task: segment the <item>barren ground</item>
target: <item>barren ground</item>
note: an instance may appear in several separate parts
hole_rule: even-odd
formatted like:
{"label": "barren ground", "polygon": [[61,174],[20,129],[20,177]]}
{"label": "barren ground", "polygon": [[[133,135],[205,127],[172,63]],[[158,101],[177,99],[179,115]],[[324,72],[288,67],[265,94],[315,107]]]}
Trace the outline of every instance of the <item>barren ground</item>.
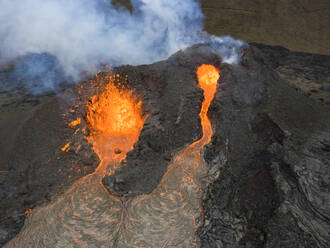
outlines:
{"label": "barren ground", "polygon": [[[212,34],[219,35],[231,35],[235,38],[248,42],[254,42],[272,45],[280,45],[294,51],[301,51],[311,53],[326,54],[330,54],[330,31],[329,27],[330,19],[330,1],[326,0],[269,0],[265,1],[257,0],[200,0],[205,18],[205,30]],[[114,0],[113,2],[122,4],[129,7],[129,0]]]}

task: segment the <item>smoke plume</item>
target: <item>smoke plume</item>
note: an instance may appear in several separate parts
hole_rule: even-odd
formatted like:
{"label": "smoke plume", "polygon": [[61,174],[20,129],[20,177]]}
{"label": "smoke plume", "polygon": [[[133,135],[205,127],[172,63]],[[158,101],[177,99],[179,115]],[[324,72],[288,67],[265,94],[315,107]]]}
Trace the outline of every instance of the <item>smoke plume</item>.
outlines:
{"label": "smoke plume", "polygon": [[[0,0],[0,63],[6,63],[25,56],[34,58],[30,64],[31,59],[27,59],[16,68],[15,73],[38,82],[32,89],[38,93],[44,90],[55,90],[59,82],[55,75],[59,71],[63,71],[63,77],[70,81],[76,81],[83,71],[91,72],[91,68],[102,61],[113,66],[125,64],[146,64],[165,59],[174,52],[199,42],[213,42],[226,62],[235,63],[238,59],[237,50],[243,43],[228,37],[207,37],[202,34],[204,16],[201,11],[200,4],[195,0],[131,0],[133,8],[132,12],[124,8],[115,8],[109,0]],[[47,61],[48,55],[51,61]]]}

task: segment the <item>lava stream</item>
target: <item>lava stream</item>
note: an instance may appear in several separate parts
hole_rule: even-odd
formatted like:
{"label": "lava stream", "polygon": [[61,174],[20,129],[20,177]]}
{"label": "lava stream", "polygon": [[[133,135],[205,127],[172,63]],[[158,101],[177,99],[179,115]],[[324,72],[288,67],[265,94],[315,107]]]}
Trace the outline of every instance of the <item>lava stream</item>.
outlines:
{"label": "lava stream", "polygon": [[[216,90],[219,73],[215,67],[210,65],[201,65],[197,71],[199,85],[204,91],[204,99],[200,115],[203,133],[203,137],[175,155],[159,185],[151,194],[130,198],[117,198],[103,188],[101,180],[105,173],[112,173],[120,161],[137,140],[145,119],[141,114],[141,103],[134,98],[132,94],[109,86],[110,92],[106,91],[97,98],[92,99],[88,107],[90,111],[87,116],[87,120],[92,129],[89,139],[96,153],[100,156],[101,162],[96,172],[79,180],[66,192],[49,205],[40,207],[29,214],[21,232],[10,242],[4,247],[54,247],[73,248],[82,247],[97,248],[120,247],[124,248],[133,247],[148,247],[152,248],[171,247],[198,247],[199,241],[195,234],[197,229],[200,225],[202,216],[201,201],[203,194],[200,179],[207,175],[207,167],[200,155],[201,150],[212,138],[212,126],[207,116],[207,112]],[[125,106],[115,106],[110,102],[116,99]]]}

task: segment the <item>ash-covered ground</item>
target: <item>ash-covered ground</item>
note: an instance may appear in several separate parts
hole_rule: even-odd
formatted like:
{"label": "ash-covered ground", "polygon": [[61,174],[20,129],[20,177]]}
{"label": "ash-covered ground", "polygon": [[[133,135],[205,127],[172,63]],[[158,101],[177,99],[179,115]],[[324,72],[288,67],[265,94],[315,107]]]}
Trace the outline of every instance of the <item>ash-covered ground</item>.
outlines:
{"label": "ash-covered ground", "polygon": [[[329,233],[330,171],[330,127],[329,100],[316,94],[329,94],[330,56],[293,53],[283,48],[253,44],[243,50],[242,61],[237,65],[221,64],[221,58],[205,45],[198,45],[175,54],[168,59],[151,65],[118,67],[113,71],[127,79],[127,85],[138,93],[143,100],[143,108],[149,115],[135,148],[127,154],[127,158],[113,176],[104,178],[103,183],[112,192],[123,197],[149,193],[156,188],[175,153],[201,137],[199,113],[203,97],[202,90],[197,87],[196,68],[203,63],[212,64],[220,69],[221,77],[216,95],[209,112],[214,132],[212,142],[203,150],[204,158],[209,167],[209,174],[205,182],[205,195],[203,200],[204,220],[198,231],[200,247],[328,247],[330,243]],[[18,233],[23,224],[25,210],[41,204],[46,204],[60,194],[77,179],[92,172],[99,163],[88,142],[82,142],[82,149],[64,152],[60,149],[72,138],[74,130],[66,126],[68,122],[83,113],[68,111],[73,103],[66,100],[70,97],[52,95],[33,97],[14,87],[9,93],[5,88],[1,91],[0,148],[0,244],[4,244]],[[12,68],[4,68],[0,75],[2,85],[15,84],[14,80],[9,76]],[[306,84],[311,84],[318,91],[309,93]]]}

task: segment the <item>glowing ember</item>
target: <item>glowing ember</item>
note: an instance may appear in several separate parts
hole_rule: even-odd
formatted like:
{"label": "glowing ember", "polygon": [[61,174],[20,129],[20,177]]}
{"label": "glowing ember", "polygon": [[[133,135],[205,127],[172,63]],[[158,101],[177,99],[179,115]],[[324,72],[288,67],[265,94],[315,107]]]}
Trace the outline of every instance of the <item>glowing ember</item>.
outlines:
{"label": "glowing ember", "polygon": [[60,149],[64,152],[68,152],[70,150],[70,146],[69,148],[70,144],[70,142],[68,143]]}
{"label": "glowing ember", "polygon": [[69,127],[74,127],[80,124],[81,122],[81,118],[77,118],[77,119],[69,123]]}

